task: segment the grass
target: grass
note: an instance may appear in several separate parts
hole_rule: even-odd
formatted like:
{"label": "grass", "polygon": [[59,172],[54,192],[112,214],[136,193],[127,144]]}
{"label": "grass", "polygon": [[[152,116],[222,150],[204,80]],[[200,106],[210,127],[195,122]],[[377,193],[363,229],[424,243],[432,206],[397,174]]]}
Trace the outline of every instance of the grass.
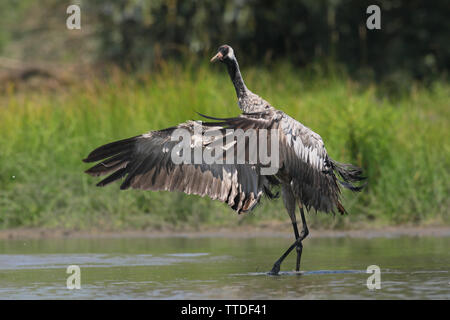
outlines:
{"label": "grass", "polygon": [[[222,117],[239,115],[234,90],[222,66],[206,65],[195,70],[189,65],[167,64],[159,72],[136,77],[113,71],[106,81],[92,79],[55,92],[15,92],[14,87],[7,90],[0,99],[0,228],[29,227],[119,230],[123,229],[194,228],[205,226],[228,226],[276,220],[289,221],[281,200],[270,202],[265,199],[257,210],[237,217],[225,204],[200,197],[168,192],[120,191],[117,183],[101,189],[94,186],[98,180],[82,173],[88,166],[80,161],[94,148],[105,143],[198,118],[195,112]],[[283,64],[272,70],[254,68],[242,70],[249,88],[321,135],[331,157],[339,161],[355,163],[366,169],[369,185],[361,194],[344,193],[344,205],[350,213],[347,217],[309,214],[310,226],[329,228],[410,224],[449,224],[450,158],[449,130],[450,114],[450,86],[446,82],[435,83],[430,89],[416,88],[395,101],[380,98],[374,85],[363,88],[337,71],[324,74],[319,71],[297,70]]]}

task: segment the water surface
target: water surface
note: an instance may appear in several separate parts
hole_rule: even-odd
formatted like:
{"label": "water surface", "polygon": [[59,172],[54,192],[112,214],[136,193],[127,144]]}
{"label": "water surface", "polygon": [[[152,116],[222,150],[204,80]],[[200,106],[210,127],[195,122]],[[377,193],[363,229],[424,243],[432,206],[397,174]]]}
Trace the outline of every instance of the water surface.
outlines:
{"label": "water surface", "polygon": [[[291,239],[270,237],[240,238],[215,237],[207,238],[142,238],[80,239],[0,240],[0,299],[450,299],[450,237],[403,237],[362,239],[354,238],[311,238],[305,240],[301,274],[294,272],[295,260],[295,250],[284,262],[279,276],[266,275],[273,263],[291,243]],[[381,290],[368,290],[366,283],[369,276],[365,271],[369,265],[378,265],[381,270]],[[79,265],[81,272],[81,289],[67,290],[68,265]]]}

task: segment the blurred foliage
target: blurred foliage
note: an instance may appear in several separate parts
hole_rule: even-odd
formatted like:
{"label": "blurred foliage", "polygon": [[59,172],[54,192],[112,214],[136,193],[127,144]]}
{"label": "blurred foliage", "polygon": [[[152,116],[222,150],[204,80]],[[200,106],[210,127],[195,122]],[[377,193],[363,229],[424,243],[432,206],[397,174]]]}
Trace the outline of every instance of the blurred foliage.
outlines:
{"label": "blurred foliage", "polygon": [[9,0],[5,1],[0,1],[0,53],[7,44],[14,40],[15,37],[17,37],[16,30],[17,32],[17,22],[24,18],[26,11],[30,6],[31,0]]}
{"label": "blurred foliage", "polygon": [[[305,66],[312,63],[331,61],[346,68],[349,74],[364,84],[377,83],[389,92],[411,88],[416,79],[429,84],[437,78],[447,79],[450,62],[450,7],[447,0],[422,1],[418,0],[394,0],[386,1],[364,0],[281,0],[277,1],[235,0],[114,0],[75,0],[69,3],[80,4],[82,30],[69,32],[65,27],[67,2],[59,0],[24,1],[12,0],[1,0],[0,5],[0,53],[17,59],[28,60],[37,59],[41,61],[84,63],[101,62],[118,64],[127,70],[147,70],[168,60],[198,57],[201,61],[211,56],[219,45],[226,43],[233,46],[242,65],[263,64],[268,66],[281,60],[288,60],[293,66]],[[381,30],[370,30],[366,29],[367,7],[375,3],[381,7]]]}
{"label": "blurred foliage", "polygon": [[[295,65],[305,65],[317,59],[328,57],[347,66],[351,73],[366,81],[385,79],[387,88],[393,84],[407,85],[413,80],[434,77],[448,71],[450,63],[450,23],[448,19],[450,8],[447,0],[426,1],[410,0],[375,1],[371,0],[294,0],[268,1],[240,0],[225,1],[211,0],[202,1],[188,0],[127,0],[115,1],[100,0],[92,2],[87,0],[83,3],[98,15],[98,29],[102,45],[101,56],[128,67],[140,67],[157,62],[161,58],[178,57],[191,52],[209,55],[222,43],[231,44],[245,64],[265,62],[287,58]],[[366,25],[366,9],[371,3],[381,6],[381,30],[367,30]]]}
{"label": "blurred foliage", "polygon": [[[120,191],[117,183],[101,189],[94,186],[100,180],[82,173],[90,166],[80,161],[94,148],[108,142],[167,127],[192,119],[199,119],[195,112],[222,117],[236,116],[240,111],[237,107],[234,89],[222,65],[201,65],[171,63],[164,65],[158,73],[147,73],[138,77],[121,71],[108,73],[107,81],[89,80],[52,94],[45,91],[24,94],[12,88],[0,98],[0,147],[0,228],[23,227],[125,229],[166,228],[200,228],[206,226],[232,226],[238,224],[263,224],[275,220],[288,221],[282,200],[270,201],[264,199],[256,210],[238,217],[225,204],[205,198],[177,193],[134,190]],[[342,216],[309,213],[308,218],[311,227],[352,228],[401,224],[446,225],[450,223],[449,207],[450,179],[449,111],[450,84],[436,81],[429,89],[416,88],[395,102],[377,98],[374,87],[363,88],[343,74],[337,72],[321,77],[321,65],[313,72],[308,71],[309,67],[300,72],[289,64],[280,64],[270,68],[243,67],[247,85],[276,106],[320,134],[331,157],[339,161],[353,163],[363,167],[368,179],[368,187],[356,195],[344,189],[344,205],[350,214]]]}

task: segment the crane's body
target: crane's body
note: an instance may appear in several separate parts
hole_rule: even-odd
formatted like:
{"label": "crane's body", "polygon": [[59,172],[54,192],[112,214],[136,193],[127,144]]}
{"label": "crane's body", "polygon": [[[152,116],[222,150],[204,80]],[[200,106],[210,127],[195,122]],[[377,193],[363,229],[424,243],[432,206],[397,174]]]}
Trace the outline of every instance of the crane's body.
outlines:
{"label": "crane's body", "polygon": [[[296,240],[273,266],[269,274],[278,274],[282,261],[295,247],[297,251],[296,271],[299,271],[302,248],[302,241],[309,233],[303,209],[327,212],[339,211],[342,215],[346,211],[340,201],[340,185],[357,192],[363,188],[351,184],[363,179],[360,169],[351,165],[338,163],[329,157],[321,137],[310,129],[281,111],[274,108],[268,102],[252,92],[245,85],[232,48],[224,44],[210,61],[218,60],[226,64],[228,72],[235,88],[239,107],[243,113],[238,117],[226,119],[207,117],[216,121],[203,123],[189,121],[167,129],[149,132],[145,134],[105,145],[92,151],[84,161],[88,162],[103,161],[85,172],[95,176],[111,174],[96,185],[103,186],[125,177],[120,189],[134,188],[152,190],[180,191],[189,194],[205,195],[228,204],[231,208],[239,213],[254,209],[264,194],[272,198],[271,187],[281,185],[283,201],[291,219]],[[212,127],[222,130],[228,129],[241,130],[277,130],[279,150],[279,169],[274,175],[262,175],[260,166],[248,163],[240,164],[201,164],[187,163],[175,164],[171,158],[172,151],[178,143],[170,138],[176,129],[184,129],[190,133],[193,141],[200,141],[196,135],[203,134]],[[301,232],[297,229],[296,210],[298,205],[302,222]],[[203,142],[202,148],[206,148],[213,142],[209,140]],[[338,179],[335,172],[343,179]]]}

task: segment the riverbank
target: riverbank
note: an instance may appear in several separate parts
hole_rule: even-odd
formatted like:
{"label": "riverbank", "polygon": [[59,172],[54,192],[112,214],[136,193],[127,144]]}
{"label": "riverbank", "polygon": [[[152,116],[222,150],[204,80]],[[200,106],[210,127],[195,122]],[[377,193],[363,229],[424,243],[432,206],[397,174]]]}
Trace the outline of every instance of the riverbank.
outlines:
{"label": "riverbank", "polygon": [[[185,230],[181,231],[167,230],[139,230],[105,231],[94,230],[88,231],[81,231],[58,229],[26,228],[20,228],[4,230],[0,230],[0,239],[22,240],[29,239],[92,238],[157,238],[176,237],[195,238],[214,237],[237,238],[272,237],[284,237],[288,238],[293,236],[291,226],[283,223],[273,223],[270,227],[256,226],[239,226],[235,228],[207,228],[200,230]],[[417,227],[413,226],[391,226],[393,227],[358,229],[359,230],[353,230],[310,229],[310,237],[319,238],[325,238],[329,237],[334,238],[344,237],[357,238],[377,238],[382,237],[387,238],[403,236],[409,236],[420,237],[424,236],[443,237],[450,237],[450,227],[446,226],[441,227],[439,226]]]}

